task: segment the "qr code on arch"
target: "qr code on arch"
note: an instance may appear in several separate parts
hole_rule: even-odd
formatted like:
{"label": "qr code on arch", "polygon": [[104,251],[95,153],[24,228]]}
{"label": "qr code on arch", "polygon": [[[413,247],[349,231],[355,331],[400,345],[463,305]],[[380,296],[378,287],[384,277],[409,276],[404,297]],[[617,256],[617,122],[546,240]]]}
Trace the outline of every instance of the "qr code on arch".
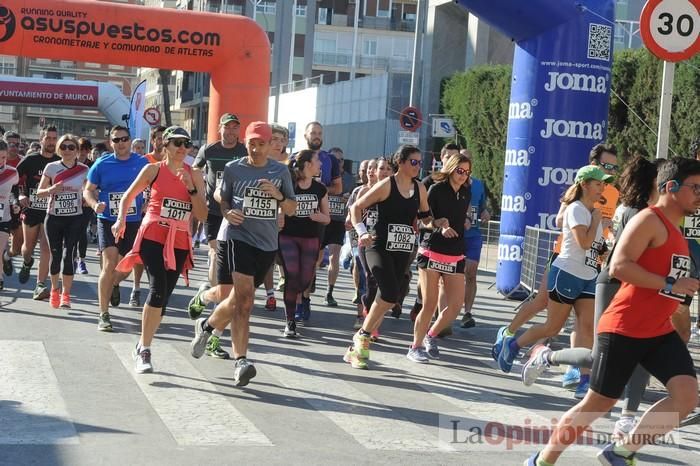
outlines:
{"label": "qr code on arch", "polygon": [[610,59],[612,35],[612,27],[606,25],[591,23],[589,26],[588,47],[587,58],[593,59],[609,61]]}

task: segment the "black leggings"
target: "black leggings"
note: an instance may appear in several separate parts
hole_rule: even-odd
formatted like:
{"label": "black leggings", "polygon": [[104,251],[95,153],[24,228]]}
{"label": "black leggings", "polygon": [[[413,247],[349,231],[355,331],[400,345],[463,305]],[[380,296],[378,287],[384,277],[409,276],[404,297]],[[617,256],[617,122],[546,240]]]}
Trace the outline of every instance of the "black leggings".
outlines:
{"label": "black leggings", "polygon": [[406,274],[411,257],[410,253],[387,252],[387,251],[371,248],[365,250],[365,258],[371,274],[376,281],[378,290],[377,294],[379,298],[388,303],[395,304],[402,298],[401,291],[402,287],[405,286]]}
{"label": "black leggings", "polygon": [[284,300],[287,320],[293,320],[296,307],[297,297],[310,286],[315,272],[315,265],[318,258],[318,252],[320,243],[319,238],[308,238],[279,235],[279,248],[281,255],[283,268],[285,273],[285,283]]}
{"label": "black leggings", "polygon": [[94,211],[90,208],[86,206],[83,206],[83,212],[81,220],[81,224],[80,233],[78,240],[74,257],[78,257],[83,260],[86,256],[87,251],[88,239],[87,230],[94,216]]}
{"label": "black leggings", "polygon": [[45,221],[45,232],[50,248],[51,255],[50,274],[55,275],[61,271],[61,262],[63,262],[63,267],[62,271],[63,275],[74,275],[73,253],[79,236],[81,225],[81,216],[62,216],[47,215]]}
{"label": "black leggings", "polygon": [[150,290],[146,303],[150,306],[157,308],[162,308],[162,315],[164,314],[169,299],[175,287],[189,253],[189,250],[175,249],[176,270],[166,270],[164,262],[163,252],[164,244],[143,238],[140,247],[140,256],[149,278]]}

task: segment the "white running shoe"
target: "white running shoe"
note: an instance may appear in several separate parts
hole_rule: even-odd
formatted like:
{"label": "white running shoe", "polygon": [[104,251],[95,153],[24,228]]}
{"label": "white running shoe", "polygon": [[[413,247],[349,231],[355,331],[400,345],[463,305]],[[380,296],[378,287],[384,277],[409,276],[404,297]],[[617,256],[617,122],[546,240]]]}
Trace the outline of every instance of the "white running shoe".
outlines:
{"label": "white running shoe", "polygon": [[612,439],[616,441],[622,439],[627,436],[631,432],[638,422],[636,416],[629,416],[621,416],[616,422],[613,431],[612,435]]}
{"label": "white running shoe", "polygon": [[552,352],[550,348],[542,344],[538,344],[532,349],[530,358],[524,366],[521,375],[522,381],[525,386],[530,386],[538,379],[541,374],[545,372],[549,365],[547,358]]}

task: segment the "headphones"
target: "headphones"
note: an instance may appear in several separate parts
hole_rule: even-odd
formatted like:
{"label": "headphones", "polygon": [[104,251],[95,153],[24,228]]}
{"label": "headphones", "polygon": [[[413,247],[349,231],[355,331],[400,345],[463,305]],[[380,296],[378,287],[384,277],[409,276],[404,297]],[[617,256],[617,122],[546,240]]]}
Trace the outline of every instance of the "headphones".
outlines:
{"label": "headphones", "polygon": [[659,186],[659,191],[662,192],[677,193],[680,189],[681,185],[680,184],[677,180],[669,180]]}

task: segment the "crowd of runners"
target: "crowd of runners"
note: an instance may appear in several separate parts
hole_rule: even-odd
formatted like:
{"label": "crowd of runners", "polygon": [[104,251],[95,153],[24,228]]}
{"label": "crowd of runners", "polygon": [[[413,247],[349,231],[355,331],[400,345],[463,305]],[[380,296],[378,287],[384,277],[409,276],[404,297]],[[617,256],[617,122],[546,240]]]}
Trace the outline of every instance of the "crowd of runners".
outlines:
{"label": "crowd of runners", "polygon": [[[127,128],[115,125],[109,132],[109,146],[44,127],[38,145],[25,146],[16,132],[6,132],[0,141],[0,251],[4,252],[1,279],[17,272],[20,285],[28,283],[33,273],[37,243],[39,248],[33,299],[48,300],[50,307],[70,309],[74,274],[87,274],[85,260],[88,242],[95,237],[100,258],[98,331],[112,332],[110,310],[121,304],[121,282],[133,274],[129,304],[143,309],[141,332],[133,351],[136,373],[153,372],[152,344],[180,275],[188,285],[188,272],[195,266],[193,249],[208,243],[207,281],[198,285],[185,311],[194,322],[191,355],[234,360],[234,386],[246,386],[257,372],[247,356],[255,289],[264,284],[267,311],[276,312],[275,279],[283,297],[283,337],[299,338],[298,328],[312,322],[312,301],[321,262],[328,261],[324,306],[338,307],[334,292],[344,250],[353,277],[357,315],[348,320],[348,347],[342,358],[355,369],[369,368],[371,344],[379,338],[383,317],[400,318],[416,268],[418,289],[409,317],[414,323],[413,340],[407,343],[407,358],[417,364],[440,358],[439,339],[450,335],[456,318],[464,329],[477,325],[472,310],[476,294],[476,275],[482,247],[480,225],[490,220],[485,184],[471,175],[475,157],[452,143],[443,148],[430,174],[422,179],[424,156],[416,146],[403,145],[392,155],[362,161],[355,178],[341,148],[323,149],[323,125],[314,121],[305,127],[306,148],[288,155],[289,132],[282,126],[254,121],[243,130],[236,115],[227,113],[220,117],[219,140],[197,149],[186,130],[178,126],[152,128],[149,142],[132,138]],[[508,326],[499,328],[491,353],[499,369],[507,374],[522,351],[530,348],[522,370],[522,382],[529,387],[551,366],[568,365],[561,382],[581,401],[564,416],[545,448],[525,462],[535,466],[552,465],[567,445],[624,395],[625,405],[615,427],[616,442],[599,453],[602,464],[632,464],[636,450],[674,427],[696,407],[698,399],[694,365],[686,345],[691,335],[690,303],[700,284],[696,267],[700,253],[697,241],[684,239],[679,225],[700,208],[700,154],[653,163],[641,154],[630,159],[621,173],[615,148],[598,144],[562,198],[556,224],[562,229],[537,297],[522,307]],[[666,386],[669,395],[638,417],[639,404],[651,374]],[[563,329],[573,309],[575,318],[569,348],[553,352],[549,344]],[[546,310],[546,321],[517,334],[535,315]],[[232,355],[222,348],[221,339],[227,327],[231,331]],[[143,300],[140,287],[144,270],[150,288]]]}

